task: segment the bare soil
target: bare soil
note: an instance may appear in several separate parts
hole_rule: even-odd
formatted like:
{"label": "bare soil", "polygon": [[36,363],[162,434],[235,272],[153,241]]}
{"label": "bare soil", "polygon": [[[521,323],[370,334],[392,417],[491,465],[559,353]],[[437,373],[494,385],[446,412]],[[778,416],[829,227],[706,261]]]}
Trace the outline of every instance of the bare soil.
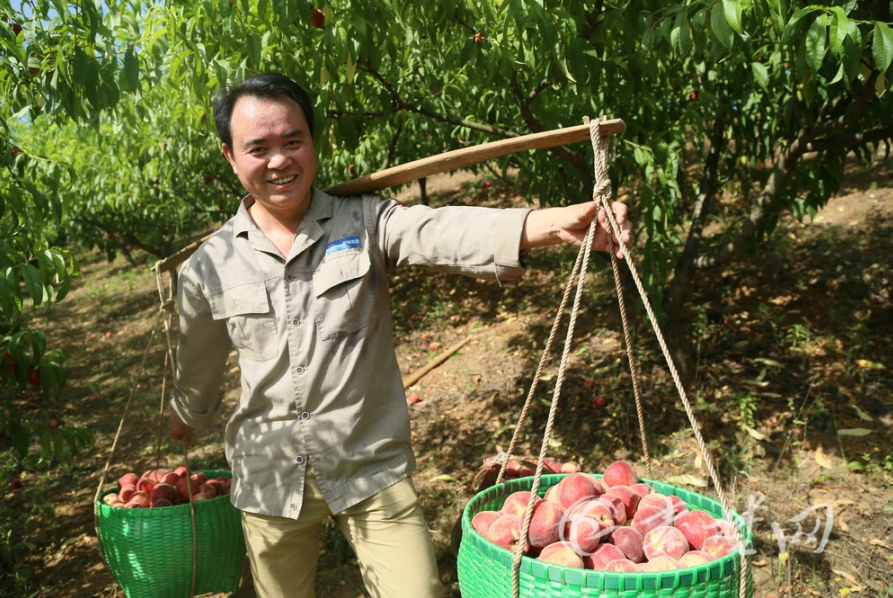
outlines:
{"label": "bare soil", "polygon": [[[866,176],[849,178],[845,190],[805,224],[785,217],[777,234],[720,271],[698,282],[690,308],[697,324],[698,378],[688,397],[715,464],[739,512],[753,518],[756,554],[752,557],[756,596],[893,596],[893,447],[890,442],[893,396],[893,307],[891,303],[893,187],[890,168],[877,168]],[[70,296],[42,321],[48,337],[69,355],[70,380],[60,398],[23,397],[19,404],[67,426],[87,425],[98,441],[71,466],[22,471],[22,490],[0,490],[3,508],[21,510],[25,553],[16,587],[12,571],[0,571],[0,595],[67,598],[124,596],[103,560],[96,538],[92,502],[108,462],[103,488],[123,473],[182,463],[184,453],[161,433],[165,343],[152,260],[144,256],[138,267],[92,254],[81,257],[83,271]],[[571,248],[550,248],[531,254],[529,274],[517,284],[503,288],[474,280],[414,271],[399,271],[392,279],[392,307],[401,368],[407,379],[460,341],[466,344],[410,388],[421,400],[409,406],[419,467],[414,476],[438,551],[441,574],[450,598],[460,597],[452,535],[455,521],[473,494],[469,487],[483,460],[507,449],[576,254]],[[652,476],[715,497],[702,454],[637,297],[628,297],[645,412],[650,461],[645,461],[610,269],[598,259],[587,281],[548,452],[551,458],[577,461],[585,471],[600,472],[614,459],[629,459],[644,477],[650,464]],[[328,527],[320,537],[321,560],[316,590],[321,598],[355,598],[366,595],[353,556],[338,533]],[[487,190],[481,177],[463,173],[427,181],[432,204],[520,205],[523,201],[497,183]],[[557,344],[521,435],[517,454],[539,455],[557,374],[562,341]],[[240,389],[236,365],[227,373],[225,403],[219,426],[201,436],[188,455],[193,468],[225,467],[221,443],[224,420]],[[418,198],[416,185],[398,194],[409,203]],[[862,436],[848,435],[854,429],[870,430]]]}

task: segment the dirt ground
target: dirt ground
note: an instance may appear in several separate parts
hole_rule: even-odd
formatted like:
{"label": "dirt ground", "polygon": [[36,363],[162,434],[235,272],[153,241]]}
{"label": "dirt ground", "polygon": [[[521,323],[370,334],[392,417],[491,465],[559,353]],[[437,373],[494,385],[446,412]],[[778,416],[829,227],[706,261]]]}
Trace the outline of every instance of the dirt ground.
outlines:
{"label": "dirt ground", "polygon": [[[752,560],[756,596],[893,596],[893,411],[891,279],[893,275],[893,180],[889,167],[856,178],[810,222],[783,221],[778,235],[699,284],[692,302],[699,359],[698,378],[689,397],[711,455],[739,512],[752,519],[756,551]],[[87,425],[96,433],[97,444],[71,467],[22,472],[23,490],[1,490],[3,509],[19,509],[27,519],[21,541],[29,547],[21,567],[28,593],[16,593],[12,572],[0,572],[0,595],[67,598],[124,596],[102,559],[96,538],[92,502],[107,463],[104,488],[124,472],[182,463],[182,450],[160,435],[165,339],[160,329],[159,296],[147,257],[138,268],[89,254],[70,297],[45,319],[44,329],[69,355],[70,380],[61,397],[42,401],[40,411],[67,426]],[[478,281],[414,271],[397,272],[392,280],[392,302],[399,361],[406,380],[442,354],[451,356],[407,389],[421,398],[409,407],[419,468],[414,476],[437,548],[442,577],[450,598],[460,597],[452,534],[455,521],[473,494],[469,487],[482,461],[508,448],[575,256],[570,248],[549,248],[530,255],[530,273],[518,284],[502,288]],[[610,271],[602,259],[587,281],[548,452],[551,458],[577,461],[585,471],[600,472],[614,459],[629,459],[643,477],[651,466],[652,476],[714,497],[702,455],[637,298],[628,296],[646,420],[650,462],[644,458]],[[355,561],[340,535],[328,527],[320,538],[321,560],[316,589],[320,598],[366,597]],[[463,173],[427,181],[432,204],[485,203],[498,206],[517,205],[519,200],[495,183],[488,189],[481,176]],[[563,341],[557,343],[519,438],[518,454],[539,455]],[[188,456],[193,468],[223,467],[221,424],[200,436]],[[237,367],[227,373],[225,403],[231,406],[239,391]],[[399,193],[407,203],[417,200],[417,186]],[[121,436],[111,451],[120,424]]]}

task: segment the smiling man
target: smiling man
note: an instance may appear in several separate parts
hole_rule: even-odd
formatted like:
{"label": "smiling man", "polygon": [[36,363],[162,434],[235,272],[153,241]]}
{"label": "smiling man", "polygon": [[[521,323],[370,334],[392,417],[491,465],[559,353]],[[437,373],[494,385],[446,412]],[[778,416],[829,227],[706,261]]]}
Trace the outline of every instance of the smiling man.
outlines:
{"label": "smiling man", "polygon": [[[443,596],[429,531],[410,477],[416,465],[410,443],[410,421],[392,334],[387,278],[390,270],[411,265],[509,283],[525,273],[520,259],[526,249],[563,242],[579,246],[597,210],[594,203],[542,210],[409,206],[377,196],[331,197],[313,186],[317,167],[312,102],[302,88],[282,74],[266,73],[246,80],[215,98],[214,114],[223,152],[247,192],[236,215],[200,247],[181,268],[178,281],[180,333],[169,431],[173,439],[191,443],[193,429],[210,426],[220,406],[220,387],[229,351],[237,348],[243,393],[226,426],[224,449],[233,473],[232,503],[240,510],[257,595],[265,597],[313,598],[320,526],[332,516],[356,553],[369,595],[387,598],[422,598]],[[625,205],[611,206],[627,242],[629,234]],[[597,251],[608,247],[603,214],[598,214]]]}

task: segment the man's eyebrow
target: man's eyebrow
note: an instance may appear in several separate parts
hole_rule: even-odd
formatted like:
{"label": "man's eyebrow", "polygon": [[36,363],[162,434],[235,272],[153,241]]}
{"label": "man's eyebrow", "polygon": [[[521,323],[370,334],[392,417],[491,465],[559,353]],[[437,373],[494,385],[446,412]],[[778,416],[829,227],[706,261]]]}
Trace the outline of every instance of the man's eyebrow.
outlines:
{"label": "man's eyebrow", "polygon": [[[268,138],[259,137],[261,138],[254,138],[248,139],[244,142],[243,147],[247,148],[266,143]],[[300,129],[293,129],[281,135],[281,139],[290,139],[299,137],[305,134],[304,130]]]}

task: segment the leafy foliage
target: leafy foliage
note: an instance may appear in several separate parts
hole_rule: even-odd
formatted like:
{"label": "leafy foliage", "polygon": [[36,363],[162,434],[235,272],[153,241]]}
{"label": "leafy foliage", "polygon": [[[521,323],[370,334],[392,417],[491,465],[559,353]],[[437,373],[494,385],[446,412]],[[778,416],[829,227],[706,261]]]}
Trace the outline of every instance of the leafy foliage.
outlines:
{"label": "leafy foliage", "polygon": [[[685,322],[690,283],[771,233],[781,214],[812,216],[837,189],[849,153],[868,166],[879,143],[893,139],[890,68],[893,57],[890,2],[845,0],[813,5],[799,0],[724,0],[720,2],[636,0],[608,3],[445,0],[437,3],[337,0],[322,3],[324,22],[311,22],[308,0],[201,2],[72,2],[70,8],[45,1],[27,2],[22,10],[0,0],[0,115],[0,160],[4,171],[0,184],[0,304],[6,329],[0,351],[12,347],[27,301],[46,307],[62,297],[78,267],[65,249],[74,245],[102,248],[109,257],[138,248],[163,257],[234,211],[240,187],[220,155],[208,117],[213,92],[260,70],[279,70],[291,75],[317,98],[320,187],[432,154],[496,139],[577,124],[584,115],[622,117],[629,129],[615,141],[611,178],[622,199],[635,208],[640,267],[655,301],[662,302],[667,322]],[[496,165],[503,178],[513,172],[531,200],[546,205],[586,200],[592,187],[590,148],[582,144],[501,158]],[[667,331],[680,365],[690,364],[684,327]],[[46,357],[32,350],[29,365]],[[25,365],[25,353],[11,356]]]}

